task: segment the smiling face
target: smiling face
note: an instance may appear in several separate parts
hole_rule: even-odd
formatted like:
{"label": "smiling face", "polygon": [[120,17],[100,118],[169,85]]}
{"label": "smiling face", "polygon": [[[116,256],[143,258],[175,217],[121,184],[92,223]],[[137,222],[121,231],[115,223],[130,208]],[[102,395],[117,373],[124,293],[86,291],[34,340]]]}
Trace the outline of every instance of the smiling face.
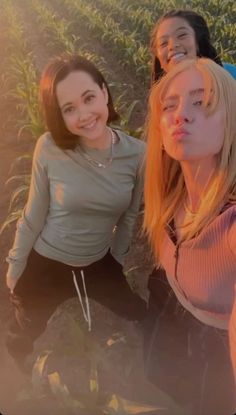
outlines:
{"label": "smiling face", "polygon": [[178,17],[171,17],[163,20],[160,24],[157,31],[156,38],[156,54],[162,68],[167,73],[171,68],[171,67],[184,59],[189,58],[195,58],[197,55],[197,50],[198,48],[196,42],[195,34],[193,29],[188,23],[185,19]]}
{"label": "smiling face", "polygon": [[64,79],[57,84],[56,91],[57,100],[61,111],[62,117],[67,128],[70,132],[80,137],[80,140],[85,144],[89,146],[103,147],[107,145],[107,140],[109,137],[109,132],[106,126],[108,118],[108,109],[107,105],[108,101],[108,94],[105,85],[101,88],[93,79],[89,74],[83,71],[73,71]]}
{"label": "smiling face", "polygon": [[205,89],[203,77],[197,68],[189,68],[179,73],[171,81],[164,95],[162,103],[160,116],[161,122],[160,128],[163,141],[164,149],[170,157],[181,162],[186,161],[190,162],[206,160],[210,164],[215,164],[216,156],[220,151],[222,147],[224,138],[224,110],[218,106],[211,115],[204,104],[204,93]]}

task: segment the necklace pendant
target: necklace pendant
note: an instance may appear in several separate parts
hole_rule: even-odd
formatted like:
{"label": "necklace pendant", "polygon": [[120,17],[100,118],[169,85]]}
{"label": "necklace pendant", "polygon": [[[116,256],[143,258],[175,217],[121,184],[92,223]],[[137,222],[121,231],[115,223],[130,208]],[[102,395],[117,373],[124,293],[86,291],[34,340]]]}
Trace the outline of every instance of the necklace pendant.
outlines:
{"label": "necklace pendant", "polygon": [[80,153],[88,162],[90,164],[93,166],[100,168],[104,168],[104,169],[111,165],[113,160],[113,145],[115,144],[116,140],[115,134],[111,128],[109,128],[109,129],[111,135],[110,150],[110,154],[109,159],[105,160],[107,161],[103,163],[87,154],[85,150],[83,150],[80,146]]}

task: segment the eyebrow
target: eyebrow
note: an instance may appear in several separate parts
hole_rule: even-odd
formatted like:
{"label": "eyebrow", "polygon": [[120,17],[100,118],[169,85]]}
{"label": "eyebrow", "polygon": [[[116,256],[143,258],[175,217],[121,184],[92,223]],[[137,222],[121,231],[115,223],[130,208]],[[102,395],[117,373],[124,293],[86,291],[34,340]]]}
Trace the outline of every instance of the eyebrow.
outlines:
{"label": "eyebrow", "polygon": [[[61,106],[60,109],[63,110],[66,106],[71,105],[74,103],[72,102],[67,102]],[[82,97],[84,97],[87,93],[96,92],[93,90],[89,90],[89,89],[85,91],[84,91],[81,96]]]}
{"label": "eyebrow", "polygon": [[[188,93],[192,96],[197,95],[205,92],[204,88],[198,88],[193,90],[192,90]],[[177,94],[173,94],[175,95],[170,95],[164,98],[163,101],[177,99],[179,98],[179,95]]]}
{"label": "eyebrow", "polygon": [[190,30],[190,27],[186,26],[183,26],[178,28],[177,27],[176,32],[179,30],[184,30],[182,29],[189,30]]}
{"label": "eyebrow", "polygon": [[[189,31],[189,28],[185,26],[182,27],[182,26],[178,28],[174,31],[177,32],[180,30],[183,30],[184,29]],[[166,38],[170,35],[167,34],[165,35],[163,35],[156,39],[158,40],[158,41]]]}

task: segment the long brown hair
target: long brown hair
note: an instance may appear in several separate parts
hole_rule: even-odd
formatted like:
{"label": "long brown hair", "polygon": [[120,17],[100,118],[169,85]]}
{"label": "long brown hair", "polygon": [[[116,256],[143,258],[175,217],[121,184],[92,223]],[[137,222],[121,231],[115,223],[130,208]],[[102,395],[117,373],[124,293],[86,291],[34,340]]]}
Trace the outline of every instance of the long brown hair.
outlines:
{"label": "long brown hair", "polygon": [[114,108],[113,102],[109,88],[102,74],[93,63],[82,57],[77,55],[63,55],[54,58],[50,61],[43,72],[40,83],[40,99],[46,122],[47,127],[51,134],[55,142],[60,148],[67,149],[74,149],[78,140],[78,136],[75,135],[68,131],[63,120],[56,96],[56,87],[58,83],[66,78],[71,72],[78,71],[83,71],[90,75],[93,80],[98,84],[100,88],[106,87],[108,94],[108,123],[117,120],[119,117]]}

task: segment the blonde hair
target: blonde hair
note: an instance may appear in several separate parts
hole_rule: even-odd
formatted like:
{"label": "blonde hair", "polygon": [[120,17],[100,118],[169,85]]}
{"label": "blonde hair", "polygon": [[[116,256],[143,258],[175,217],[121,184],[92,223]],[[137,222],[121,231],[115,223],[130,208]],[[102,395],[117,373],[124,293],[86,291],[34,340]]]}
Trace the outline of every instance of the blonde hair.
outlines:
{"label": "blonde hair", "polygon": [[147,121],[147,145],[145,175],[144,197],[145,201],[144,228],[148,235],[156,258],[159,258],[161,246],[165,228],[174,217],[176,211],[182,202],[186,194],[185,182],[180,163],[172,158],[163,150],[160,126],[161,105],[167,89],[171,82],[178,74],[194,67],[202,74],[204,82],[204,100],[203,104],[209,116],[215,112],[219,106],[225,107],[224,130],[224,139],[222,148],[218,156],[218,164],[207,190],[203,196],[195,218],[191,225],[187,228],[181,239],[182,241],[190,239],[197,234],[216,217],[227,202],[236,202],[236,121],[235,117],[236,99],[236,82],[224,69],[210,59],[201,58],[193,60],[186,60],[173,67],[163,78],[152,87],[149,99],[149,111]]}

